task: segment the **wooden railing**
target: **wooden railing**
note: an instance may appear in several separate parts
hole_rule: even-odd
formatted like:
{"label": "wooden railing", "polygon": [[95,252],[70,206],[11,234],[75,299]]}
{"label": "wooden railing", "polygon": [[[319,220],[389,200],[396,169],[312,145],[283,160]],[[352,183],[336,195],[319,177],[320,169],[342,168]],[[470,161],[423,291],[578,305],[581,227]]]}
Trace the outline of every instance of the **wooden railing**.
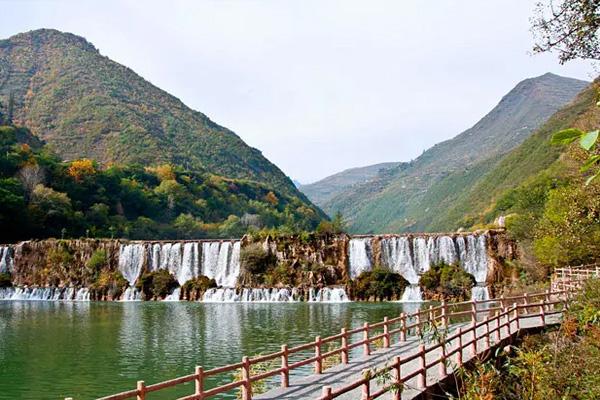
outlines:
{"label": "wooden railing", "polygon": [[[562,313],[563,309],[574,292],[569,290],[555,292],[549,292],[532,295],[526,295],[510,298],[520,300],[524,303],[514,302],[511,307],[491,307],[487,311],[496,310],[481,321],[472,320],[467,326],[459,326],[455,333],[442,337],[432,345],[427,347],[423,344],[419,345],[417,352],[405,357],[395,357],[393,361],[384,367],[373,371],[364,371],[362,378],[344,386],[334,389],[329,386],[324,386],[319,400],[331,400],[360,387],[362,392],[361,400],[368,400],[375,399],[392,390],[394,400],[400,400],[402,391],[407,381],[416,377],[416,389],[426,389],[428,372],[432,368],[438,367],[436,379],[439,382],[449,375],[448,368],[451,361],[456,368],[462,367],[465,350],[475,355],[514,338],[521,329],[520,322],[521,318],[541,318],[541,326],[546,326],[548,316]],[[390,374],[391,378],[374,392],[371,392],[373,381],[377,382],[378,378],[385,374]],[[418,367],[405,371],[407,364],[418,359]],[[541,298],[541,301],[531,302],[536,298]]]}
{"label": "wooden railing", "polygon": [[[253,357],[243,357],[241,362],[205,371],[201,366],[196,367],[194,373],[170,380],[148,385],[143,381],[138,381],[135,389],[104,397],[98,400],[145,399],[146,394],[190,382],[194,382],[194,393],[178,400],[203,400],[241,387],[243,400],[252,400],[252,383],[279,375],[280,385],[284,388],[289,386],[290,372],[313,363],[314,374],[321,374],[327,359],[339,355],[339,361],[343,364],[348,364],[352,349],[362,347],[362,354],[368,356],[374,346],[388,348],[395,342],[405,342],[410,335],[425,335],[432,327],[446,329],[451,323],[470,322],[470,327],[449,337],[446,341],[458,339],[460,346],[450,351],[439,360],[429,364],[425,363],[425,356],[439,346],[426,348],[422,346],[420,352],[407,358],[399,360],[388,368],[400,371],[402,365],[416,358],[421,359],[421,368],[404,377],[397,371],[398,381],[404,381],[418,375],[420,384],[424,382],[426,371],[435,364],[444,364],[443,360],[460,351],[461,356],[465,346],[477,346],[477,340],[460,343],[464,335],[485,326],[488,339],[490,334],[495,333],[508,326],[510,332],[510,323],[515,322],[518,330],[519,316],[523,309],[528,317],[540,316],[544,322],[547,315],[558,312],[553,309],[556,304],[563,303],[576,291],[575,285],[564,290],[478,301],[451,303],[442,302],[440,306],[435,306],[409,314],[401,313],[398,317],[392,318],[385,317],[382,321],[373,324],[365,323],[360,327],[350,329],[342,328],[340,333],[326,338],[316,337],[314,341],[292,347],[283,344],[279,352]],[[206,390],[204,383],[206,378],[239,371],[240,379]],[[277,362],[280,366],[257,374],[252,374],[252,366],[260,364]],[[323,399],[333,398],[358,386],[351,385],[344,388],[323,392]],[[370,380],[362,380],[354,384],[368,388]],[[540,310],[537,314],[529,314],[530,309]],[[511,320],[507,317],[510,313],[514,314]],[[377,398],[375,394],[364,398]],[[488,329],[495,323],[495,328]]]}

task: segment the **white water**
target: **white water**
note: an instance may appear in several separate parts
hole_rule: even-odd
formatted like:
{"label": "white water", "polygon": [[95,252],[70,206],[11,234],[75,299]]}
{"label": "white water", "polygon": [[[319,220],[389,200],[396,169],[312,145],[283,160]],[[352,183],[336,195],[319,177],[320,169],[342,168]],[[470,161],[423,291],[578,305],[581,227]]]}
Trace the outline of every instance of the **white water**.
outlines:
{"label": "white water", "polygon": [[240,252],[241,244],[239,241],[233,242],[226,241],[224,242],[206,242],[202,243],[202,265],[201,274],[215,280],[218,286],[230,288],[235,287],[240,270]]}
{"label": "white water", "polygon": [[9,288],[0,288],[0,300],[13,300],[36,301],[89,301],[90,297],[89,288],[80,288],[76,293],[74,288],[32,287],[11,287]]}
{"label": "white water", "polygon": [[118,266],[119,270],[125,279],[129,282],[130,286],[134,286],[142,270],[144,263],[144,244],[128,244],[120,246],[119,255],[119,262]]}
{"label": "white water", "polygon": [[486,245],[486,235],[481,235],[477,236],[471,235],[466,236],[466,248],[461,250],[461,264],[464,270],[473,276],[478,284],[485,283],[486,281],[488,270],[487,252]]}
{"label": "white water", "polygon": [[401,302],[421,302],[423,301],[422,297],[422,293],[420,287],[417,285],[410,285],[405,288],[401,300]]}
{"label": "white water", "polygon": [[314,288],[310,288],[309,291],[308,302],[331,303],[342,303],[350,301],[344,289],[342,288],[330,288],[326,287],[322,288],[315,292]]}
{"label": "white water", "polygon": [[410,284],[418,284],[419,280],[419,276],[415,268],[410,251],[410,243],[408,237],[392,237],[382,239],[381,243],[382,249],[382,264],[394,272],[398,273],[404,277]]}
{"label": "white water", "polygon": [[181,290],[178,286],[178,288],[175,288],[173,292],[167,296],[165,298],[163,301],[179,301],[180,299],[180,294]]}
{"label": "white water", "polygon": [[14,261],[14,254],[12,248],[9,246],[0,246],[0,273],[12,273],[13,269]]}
{"label": "white water", "polygon": [[489,290],[487,286],[481,286],[477,285],[472,288],[472,294],[471,299],[477,301],[482,301],[489,300],[490,298],[489,294]]}
{"label": "white water", "polygon": [[129,286],[125,291],[123,295],[121,296],[120,301],[141,301],[141,293],[137,291],[137,289],[133,287]]}
{"label": "white water", "polygon": [[370,271],[372,267],[371,254],[371,238],[356,238],[349,241],[349,258],[350,278],[354,279],[359,276],[363,272]]}

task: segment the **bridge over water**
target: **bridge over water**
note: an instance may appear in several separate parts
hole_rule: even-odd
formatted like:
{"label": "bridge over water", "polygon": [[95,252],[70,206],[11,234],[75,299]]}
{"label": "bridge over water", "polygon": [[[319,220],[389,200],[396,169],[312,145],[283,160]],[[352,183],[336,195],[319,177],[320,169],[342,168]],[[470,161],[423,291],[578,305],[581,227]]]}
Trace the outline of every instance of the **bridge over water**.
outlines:
{"label": "bridge over water", "polygon": [[[194,383],[194,393],[179,399],[184,400],[218,398],[225,393],[241,389],[243,399],[364,399],[413,399],[425,393],[473,358],[491,354],[495,348],[508,344],[523,332],[560,323],[562,313],[580,286],[583,279],[600,275],[600,267],[557,269],[550,291],[511,297],[503,297],[477,302],[448,303],[400,316],[350,330],[343,329],[339,334],[325,338],[316,337],[312,342],[293,347],[283,346],[279,352],[253,357],[243,357],[242,362],[205,371],[198,366],[193,374],[150,385],[140,380],[135,389],[102,398],[99,400],[117,400],[133,398],[144,400],[148,394],[185,383]],[[205,378],[236,371],[241,371],[241,378],[210,389],[204,387]],[[266,380],[272,384],[277,378],[280,387],[254,396],[252,390],[253,383]],[[295,372],[308,366],[313,368],[313,375],[296,376]]]}

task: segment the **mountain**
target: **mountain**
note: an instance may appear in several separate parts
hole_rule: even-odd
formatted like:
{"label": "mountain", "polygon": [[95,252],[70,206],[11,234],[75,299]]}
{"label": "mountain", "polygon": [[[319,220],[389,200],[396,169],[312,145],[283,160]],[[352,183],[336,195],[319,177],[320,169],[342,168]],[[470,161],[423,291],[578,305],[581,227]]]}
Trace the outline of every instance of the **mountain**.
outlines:
{"label": "mountain", "polygon": [[299,188],[313,203],[320,205],[324,205],[334,197],[339,194],[355,185],[364,183],[377,176],[385,170],[395,167],[401,163],[395,162],[388,162],[368,166],[348,169],[325,178],[311,184],[300,185]]}
{"label": "mountain", "polygon": [[65,160],[88,157],[106,165],[111,163],[152,165],[170,163],[195,171],[211,173],[230,178],[249,180],[267,184],[281,192],[301,198],[304,202],[309,203],[286,175],[262,155],[260,151],[247,145],[235,133],[213,122],[205,115],[188,107],[175,97],[153,85],[128,68],[102,56],[96,48],[82,37],[49,29],[41,29],[15,35],[0,42],[0,103],[14,103],[13,120],[15,124],[25,126],[50,145],[57,154]]}
{"label": "mountain", "polygon": [[330,215],[340,211],[349,222],[352,231],[364,233],[436,230],[450,226],[440,222],[458,199],[499,163],[503,156],[522,143],[555,112],[574,98],[588,83],[584,81],[562,77],[549,73],[538,77],[524,80],[503,97],[497,106],[472,127],[453,138],[436,145],[408,164],[400,164],[379,174],[367,182],[352,187],[320,205]]}

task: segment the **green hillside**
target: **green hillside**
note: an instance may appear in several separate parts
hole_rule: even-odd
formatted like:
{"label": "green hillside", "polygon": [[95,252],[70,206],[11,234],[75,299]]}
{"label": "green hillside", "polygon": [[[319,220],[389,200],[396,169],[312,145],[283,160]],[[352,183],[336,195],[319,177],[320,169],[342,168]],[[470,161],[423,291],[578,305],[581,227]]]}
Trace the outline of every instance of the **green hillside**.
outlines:
{"label": "green hillside", "polygon": [[440,221],[471,188],[498,163],[503,156],[522,143],[555,112],[570,101],[586,86],[586,82],[550,74],[546,74],[539,77],[522,81],[503,98],[497,106],[471,128],[452,139],[435,145],[409,164],[403,164],[402,168],[393,168],[361,185],[357,185],[333,198],[321,207],[330,215],[339,211],[349,220],[352,230],[359,233],[434,230],[446,228],[453,225]]}
{"label": "green hillside", "polygon": [[13,102],[13,120],[15,124],[29,127],[33,133],[45,140],[62,159],[69,160],[85,157],[106,165],[111,163],[151,165],[170,163],[191,170],[215,174],[235,179],[246,179],[269,185],[278,191],[305,199],[288,177],[262,155],[260,151],[247,145],[233,132],[212,122],[207,116],[188,107],[175,97],[154,86],[130,69],[102,56],[96,48],[82,37],[49,29],[42,29],[16,35],[0,42],[0,102],[7,104]]}
{"label": "green hillside", "polygon": [[250,229],[275,228],[289,231],[314,230],[322,219],[318,210],[302,202],[298,197],[272,190],[269,186],[248,180],[221,177],[213,174],[191,171],[165,164],[155,167],[144,167],[140,165],[113,165],[105,169],[88,159],[63,162],[26,129],[2,125],[0,120],[0,227],[0,243],[35,238],[58,237],[119,237],[135,239],[174,239],[230,237],[240,237]]}
{"label": "green hillside", "polygon": [[320,206],[325,204],[334,197],[339,194],[358,184],[362,184],[376,177],[384,171],[398,166],[400,162],[389,162],[361,167],[348,169],[330,176],[311,184],[301,185],[299,188],[312,202]]}

